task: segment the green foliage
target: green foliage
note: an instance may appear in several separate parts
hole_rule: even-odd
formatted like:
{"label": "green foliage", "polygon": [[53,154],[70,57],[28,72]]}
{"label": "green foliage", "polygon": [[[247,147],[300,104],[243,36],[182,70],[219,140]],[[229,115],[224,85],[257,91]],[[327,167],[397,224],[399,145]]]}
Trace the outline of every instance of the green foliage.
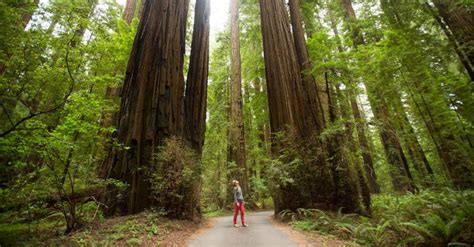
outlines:
{"label": "green foliage", "polygon": [[339,237],[344,238],[349,238],[353,236],[356,229],[355,230],[355,225],[358,221],[358,216],[354,214],[342,214],[342,208],[335,213],[329,213],[322,210],[316,209],[307,209],[299,208],[295,213],[288,210],[283,211],[279,214],[283,219],[291,215],[292,222],[290,222],[290,225],[295,228],[307,231],[316,231],[327,234],[333,234]]}
{"label": "green foliage", "polygon": [[184,215],[194,213],[194,207],[190,213],[189,208],[194,206],[193,201],[198,202],[199,186],[201,179],[201,166],[197,155],[193,149],[182,139],[175,137],[171,137],[164,141],[163,146],[160,146],[154,156],[153,166],[148,172],[153,196],[159,204],[160,210],[164,210],[167,215],[179,218],[194,217],[193,215]]}
{"label": "green foliage", "polygon": [[[45,218],[57,218],[58,213],[63,214],[68,230],[73,230],[87,221],[101,217],[101,204],[97,203],[96,192],[108,184],[113,183],[123,187],[121,182],[99,180],[96,171],[104,155],[104,136],[114,129],[101,124],[105,112],[116,109],[116,103],[104,97],[106,88],[118,86],[122,80],[135,30],[136,22],[130,27],[121,20],[121,9],[115,2],[102,3],[99,8],[94,1],[71,1],[53,0],[39,5],[31,4],[31,8],[24,9],[22,4],[15,5],[13,1],[2,1],[2,31],[0,39],[3,44],[0,53],[0,62],[6,70],[0,73],[0,100],[2,104],[0,122],[0,154],[1,191],[0,196],[2,210],[17,209],[1,222],[30,222]],[[24,29],[19,18],[24,12],[34,11],[33,18]],[[93,200],[82,206],[82,201]]]}
{"label": "green foliage", "polygon": [[403,196],[386,194],[377,195],[373,197],[373,218],[368,218],[355,215],[343,215],[340,210],[336,213],[327,212],[316,209],[299,209],[295,212],[287,210],[281,212],[280,216],[285,219],[291,218],[290,225],[295,228],[307,231],[316,231],[341,237],[355,239],[357,243],[366,246],[399,245],[430,246],[465,245],[473,241],[474,231],[473,225],[474,219],[474,191],[454,191],[447,188],[438,190],[424,190],[417,194],[408,194]]}
{"label": "green foliage", "polygon": [[182,196],[179,192],[181,187],[189,187],[199,175],[196,154],[191,148],[187,146],[185,142],[175,137],[171,137],[165,141],[165,144],[159,148],[159,150],[155,155],[157,167],[152,170],[151,180],[153,191],[158,195],[164,191],[168,192],[168,195],[173,197],[177,200],[180,200]]}

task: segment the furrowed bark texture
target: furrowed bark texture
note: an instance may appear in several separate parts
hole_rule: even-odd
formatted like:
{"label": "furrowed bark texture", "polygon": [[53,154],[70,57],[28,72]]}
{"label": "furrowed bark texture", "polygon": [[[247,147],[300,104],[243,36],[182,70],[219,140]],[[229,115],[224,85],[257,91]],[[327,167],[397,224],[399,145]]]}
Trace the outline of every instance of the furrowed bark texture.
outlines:
{"label": "furrowed bark texture", "polygon": [[290,0],[289,5],[293,35],[298,61],[300,68],[303,87],[309,101],[308,104],[310,107],[310,112],[315,120],[316,125],[316,129],[322,130],[325,126],[324,119],[324,113],[321,101],[322,96],[320,90],[318,90],[316,80],[310,72],[312,69],[312,64],[310,60],[307,48],[302,25],[302,19],[301,17],[299,0]]}
{"label": "furrowed bark texture", "polygon": [[[303,30],[300,9],[299,0],[290,0],[289,5],[293,35],[302,81],[303,91],[307,100],[306,104],[308,113],[311,114],[310,118],[314,120],[314,129],[320,131],[324,129],[325,125],[323,108],[321,104],[321,93],[318,89],[315,79],[311,74],[312,66],[309,57]],[[346,155],[342,147],[346,144],[342,135],[338,135],[328,141],[328,146],[329,162],[332,173],[334,187],[332,204],[343,207],[345,211],[354,212],[358,206],[357,199],[357,193],[355,189],[357,186],[350,175],[350,170]],[[330,95],[328,93],[328,104],[330,109],[335,109],[330,105],[332,104]],[[329,91],[327,86],[326,91]]]}
{"label": "furrowed bark texture", "polygon": [[183,66],[185,42],[185,30],[188,0],[147,0],[144,7],[142,20],[139,25],[129,61],[123,88],[118,127],[118,141],[127,148],[114,147],[104,164],[107,177],[117,179],[126,182],[129,186],[123,200],[117,201],[116,195],[111,195],[105,200],[109,207],[109,211],[123,214],[139,212],[157,203],[151,199],[150,183],[148,179],[148,174],[153,166],[152,158],[157,147],[163,144],[166,138],[173,136],[183,136],[183,101],[184,89]]}
{"label": "furrowed bark texture", "polygon": [[209,0],[197,0],[195,8],[195,17],[189,69],[187,77],[185,104],[185,115],[186,119],[185,126],[187,139],[190,143],[192,148],[201,156],[204,141],[206,112],[207,100],[207,89],[209,66],[209,40],[210,26],[209,22],[210,10],[210,5]]}
{"label": "furrowed bark texture", "polygon": [[[269,110],[273,149],[273,153],[277,158],[285,148],[295,149],[299,151],[305,150],[311,154],[311,159],[302,159],[302,167],[297,171],[302,174],[292,174],[299,179],[296,183],[282,184],[274,191],[275,212],[285,209],[295,210],[301,207],[313,207],[318,203],[325,203],[330,201],[330,194],[333,186],[326,162],[325,150],[316,136],[323,130],[315,128],[317,119],[310,113],[309,100],[302,84],[301,73],[297,58],[295,44],[291,32],[286,8],[282,0],[260,0],[264,53],[266,69],[267,89]],[[286,144],[276,137],[278,133],[283,133],[286,138],[291,140],[285,140]],[[292,146],[288,143],[298,143],[298,147]]]}
{"label": "furrowed bark texture", "polygon": [[243,112],[241,68],[240,43],[239,12],[239,0],[231,0],[231,54],[230,89],[230,128],[229,157],[228,162],[234,162],[236,166],[231,176],[240,181],[244,194],[247,194],[248,190],[248,174],[246,162],[245,134],[244,130]]}
{"label": "furrowed bark texture", "polygon": [[[206,126],[207,87],[208,83],[209,61],[209,44],[210,24],[209,20],[210,14],[210,4],[209,0],[196,0],[193,36],[192,40],[190,62],[187,78],[186,87],[186,92],[184,104],[185,108],[185,137],[191,147],[196,153],[199,159],[201,158]],[[196,219],[200,216],[199,200],[202,180],[197,177],[192,181],[191,192],[186,196],[190,197],[187,211],[193,212],[191,218]],[[193,164],[198,165],[199,163]]]}

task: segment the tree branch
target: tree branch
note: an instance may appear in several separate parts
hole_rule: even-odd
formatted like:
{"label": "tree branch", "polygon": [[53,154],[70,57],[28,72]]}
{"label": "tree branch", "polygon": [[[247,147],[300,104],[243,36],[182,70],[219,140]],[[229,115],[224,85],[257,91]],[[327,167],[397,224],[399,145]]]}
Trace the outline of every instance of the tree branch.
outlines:
{"label": "tree branch", "polygon": [[[4,137],[11,133],[12,132],[16,131],[21,124],[29,120],[38,116],[55,112],[65,106],[74,89],[76,82],[72,74],[69,63],[69,55],[71,46],[71,42],[72,42],[76,35],[75,32],[72,37],[68,43],[68,48],[66,52],[66,57],[65,59],[67,71],[69,76],[71,80],[71,84],[68,91],[63,98],[62,102],[50,109],[42,111],[37,112],[33,112],[30,110],[29,114],[26,116],[17,121],[16,123],[12,124],[10,128],[0,134],[0,137]],[[30,106],[26,105],[24,105],[28,107]]]}

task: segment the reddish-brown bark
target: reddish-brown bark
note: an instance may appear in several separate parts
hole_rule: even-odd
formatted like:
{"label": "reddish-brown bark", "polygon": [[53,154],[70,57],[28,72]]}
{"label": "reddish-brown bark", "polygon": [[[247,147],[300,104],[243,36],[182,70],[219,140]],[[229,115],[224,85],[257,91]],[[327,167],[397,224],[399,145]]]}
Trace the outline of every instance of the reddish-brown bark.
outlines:
{"label": "reddish-brown bark", "polygon": [[240,181],[244,194],[246,194],[248,190],[248,174],[246,162],[245,135],[244,130],[245,132],[243,117],[242,83],[241,72],[240,38],[239,17],[239,0],[231,0],[231,6],[230,10],[231,18],[231,51],[230,82],[230,132],[229,153],[228,162],[234,162],[236,166],[232,175],[237,178],[232,178]]}
{"label": "reddish-brown bark", "polygon": [[202,152],[202,147],[204,143],[204,137],[206,126],[205,121],[206,117],[207,95],[207,89],[209,66],[209,41],[210,25],[209,21],[210,9],[210,5],[209,0],[196,0],[193,36],[192,40],[190,62],[187,78],[186,86],[185,107],[185,122],[186,138],[189,142],[191,146],[197,153],[200,156]]}
{"label": "reddish-brown bark", "polygon": [[318,89],[316,81],[314,77],[311,73],[312,67],[308,52],[302,24],[302,20],[300,10],[299,0],[290,0],[289,5],[293,35],[298,61],[300,68],[303,87],[308,99],[307,105],[310,107],[310,112],[315,120],[316,125],[315,128],[320,130],[324,128],[325,125],[324,120],[324,114],[323,107],[321,103],[322,93]]}
{"label": "reddish-brown bark", "polygon": [[137,4],[137,0],[127,0],[126,3],[123,14],[123,19],[127,22],[125,23],[130,24],[135,16]]}
{"label": "reddish-brown bark", "polygon": [[118,201],[115,195],[111,195],[104,201],[108,204],[110,212],[129,213],[136,213],[157,203],[151,199],[151,186],[148,178],[149,170],[153,165],[152,159],[157,148],[169,137],[183,135],[183,108],[184,84],[183,69],[187,10],[188,0],[169,0],[161,1],[147,0],[144,5],[143,16],[138,28],[128,65],[122,93],[121,107],[119,112],[118,133],[118,140],[120,144],[128,148],[114,147],[103,164],[106,177],[120,180],[127,183],[129,187],[122,200]]}

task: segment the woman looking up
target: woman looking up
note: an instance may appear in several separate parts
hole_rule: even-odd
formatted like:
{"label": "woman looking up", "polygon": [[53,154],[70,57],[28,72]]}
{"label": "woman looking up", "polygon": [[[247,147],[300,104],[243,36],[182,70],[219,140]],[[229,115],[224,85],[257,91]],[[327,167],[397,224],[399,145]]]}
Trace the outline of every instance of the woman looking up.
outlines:
{"label": "woman looking up", "polygon": [[244,199],[242,194],[242,190],[239,184],[239,181],[235,180],[232,181],[232,182],[234,186],[233,191],[234,197],[234,201],[235,209],[233,221],[234,225],[234,227],[238,227],[237,222],[237,216],[240,210],[241,216],[241,223],[243,227],[247,227],[248,226],[245,222],[244,215],[245,211],[244,204]]}

